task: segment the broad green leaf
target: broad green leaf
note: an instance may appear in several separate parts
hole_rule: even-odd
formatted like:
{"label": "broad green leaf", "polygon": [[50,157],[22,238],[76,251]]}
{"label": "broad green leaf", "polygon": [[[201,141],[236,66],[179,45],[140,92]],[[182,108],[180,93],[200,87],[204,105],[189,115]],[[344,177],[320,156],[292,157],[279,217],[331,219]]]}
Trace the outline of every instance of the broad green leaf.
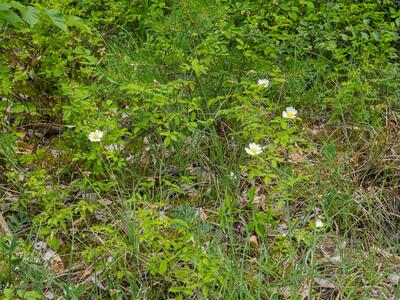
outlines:
{"label": "broad green leaf", "polygon": [[13,7],[19,10],[23,9],[24,7],[25,6],[20,3],[16,1],[10,1],[12,2],[7,3],[11,5],[11,7]]}
{"label": "broad green leaf", "polygon": [[62,15],[60,11],[52,9],[43,9],[44,13],[49,17],[53,24],[61,29],[66,32],[68,32],[68,28],[63,15]]}
{"label": "broad green leaf", "polygon": [[12,108],[12,113],[22,113],[26,111],[25,106],[23,104],[17,103],[13,105]]}
{"label": "broad green leaf", "polygon": [[56,251],[58,251],[60,246],[59,240],[55,237],[49,236],[46,238],[46,241],[51,248]]}
{"label": "broad green leaf", "polygon": [[24,299],[29,300],[33,300],[42,299],[42,295],[37,291],[29,291],[24,294]]}
{"label": "broad green leaf", "polygon": [[10,9],[8,8],[12,7],[8,4],[6,3],[0,3],[0,11],[6,11]]}
{"label": "broad green leaf", "polygon": [[89,26],[80,18],[76,16],[69,16],[67,20],[67,24],[70,26],[74,26],[83,31],[91,34],[92,32]]}
{"label": "broad green leaf", "polygon": [[37,8],[30,6],[27,7],[22,9],[21,12],[22,18],[32,27],[38,22],[40,17],[40,12]]}
{"label": "broad green leaf", "polygon": [[10,10],[6,10],[8,11],[0,11],[0,22],[4,20],[6,22],[12,26],[14,27],[18,27],[22,22],[21,18],[14,12]]}

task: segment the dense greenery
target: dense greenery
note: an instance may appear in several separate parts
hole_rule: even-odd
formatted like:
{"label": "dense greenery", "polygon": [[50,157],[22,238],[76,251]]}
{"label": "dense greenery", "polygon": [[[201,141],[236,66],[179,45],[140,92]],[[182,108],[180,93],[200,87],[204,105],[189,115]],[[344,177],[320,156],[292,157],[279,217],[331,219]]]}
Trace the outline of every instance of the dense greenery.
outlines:
{"label": "dense greenery", "polygon": [[398,143],[400,115],[399,44],[400,2],[391,0],[350,1],[288,0],[166,0],[64,1],[54,0],[0,1],[0,212],[0,299],[306,299],[395,299],[399,297],[400,261],[399,211],[400,147]]}

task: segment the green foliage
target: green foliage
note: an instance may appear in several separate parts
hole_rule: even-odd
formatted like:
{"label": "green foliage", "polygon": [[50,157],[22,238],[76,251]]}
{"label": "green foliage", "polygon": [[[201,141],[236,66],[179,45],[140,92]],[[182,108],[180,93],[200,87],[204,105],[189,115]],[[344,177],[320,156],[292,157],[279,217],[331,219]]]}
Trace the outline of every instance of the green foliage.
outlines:
{"label": "green foliage", "polygon": [[142,210],[137,214],[138,221],[137,225],[140,246],[142,252],[152,254],[145,266],[152,275],[161,276],[165,283],[169,284],[168,292],[186,295],[193,295],[198,289],[202,290],[203,295],[208,295],[210,288],[218,286],[222,280],[221,274],[219,272],[221,265],[221,259],[210,256],[195,240],[195,238],[188,224],[182,220],[169,218],[168,216],[160,216],[157,212],[150,210]]}
{"label": "green foliage", "polygon": [[[4,3],[0,3],[0,25],[4,25],[3,23],[13,26],[16,29],[20,29],[27,23],[31,28],[40,21],[40,18],[48,18],[52,24],[64,31],[68,32],[68,26],[74,26],[85,32],[91,33],[90,29],[82,20],[82,19],[76,16],[64,16],[59,10],[42,8],[44,9],[29,6],[25,6],[18,2],[14,1]],[[18,15],[17,11],[19,12],[20,16]]]}
{"label": "green foliage", "polygon": [[[143,1],[34,0],[0,2],[0,130],[0,189],[0,206],[14,237],[1,237],[0,268],[0,290],[4,290],[3,299],[42,299],[49,290],[57,298],[134,299],[277,299],[291,297],[322,297],[327,290],[332,290],[332,298],[373,297],[363,287],[379,285],[381,278],[372,275],[376,263],[365,264],[368,276],[354,279],[364,269],[358,266],[359,254],[338,253],[338,245],[326,258],[325,241],[341,236],[350,240],[351,247],[363,249],[362,238],[369,244],[376,242],[367,234],[368,230],[393,234],[398,226],[395,200],[396,187],[386,187],[399,178],[397,166],[386,163],[400,155],[390,130],[398,127],[399,114],[398,47],[400,16],[397,1],[310,1],[306,0],[248,1],[215,0]],[[33,247],[38,242],[46,242],[48,248],[60,257],[56,265],[52,259],[44,261],[44,252]],[[329,285],[321,279],[331,267],[338,274],[337,283]],[[282,112],[292,106],[299,110],[294,119],[285,118]],[[259,152],[252,155],[244,150],[251,143],[259,144]],[[103,136],[94,140],[91,135],[99,130]],[[258,84],[258,79],[268,79],[268,85]],[[354,282],[354,290],[348,287],[346,282]],[[371,164],[375,157],[380,157],[379,163]]]}

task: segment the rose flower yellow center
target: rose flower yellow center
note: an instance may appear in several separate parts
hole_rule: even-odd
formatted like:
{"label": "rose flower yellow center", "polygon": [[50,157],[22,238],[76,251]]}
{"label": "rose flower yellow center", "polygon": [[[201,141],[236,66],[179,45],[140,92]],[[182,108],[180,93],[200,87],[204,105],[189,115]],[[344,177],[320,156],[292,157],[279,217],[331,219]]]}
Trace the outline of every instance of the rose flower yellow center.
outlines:
{"label": "rose flower yellow center", "polygon": [[94,134],[93,132],[93,139],[99,139],[100,137],[100,135],[99,134],[95,132]]}
{"label": "rose flower yellow center", "polygon": [[257,152],[257,148],[253,147],[251,147],[250,150],[252,153],[256,153]]}
{"label": "rose flower yellow center", "polygon": [[293,116],[293,113],[291,112],[287,112],[287,115],[289,118]]}

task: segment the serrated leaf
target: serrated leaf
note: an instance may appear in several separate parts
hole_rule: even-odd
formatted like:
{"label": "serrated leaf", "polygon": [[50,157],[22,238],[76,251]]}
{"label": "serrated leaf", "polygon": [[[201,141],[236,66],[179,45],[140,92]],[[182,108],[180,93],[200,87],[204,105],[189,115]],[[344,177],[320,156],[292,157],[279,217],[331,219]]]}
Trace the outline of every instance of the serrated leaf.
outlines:
{"label": "serrated leaf", "polygon": [[91,34],[92,32],[89,26],[80,18],[76,16],[69,16],[67,20],[67,24],[70,26],[73,26],[83,31]]}
{"label": "serrated leaf", "polygon": [[40,10],[34,7],[30,6],[27,7],[22,9],[21,10],[21,14],[24,21],[25,21],[32,27],[39,21],[40,15]]}
{"label": "serrated leaf", "polygon": [[63,15],[62,15],[60,11],[53,9],[43,9],[44,12],[49,18],[53,24],[61,29],[66,32],[68,32],[68,28]]}

